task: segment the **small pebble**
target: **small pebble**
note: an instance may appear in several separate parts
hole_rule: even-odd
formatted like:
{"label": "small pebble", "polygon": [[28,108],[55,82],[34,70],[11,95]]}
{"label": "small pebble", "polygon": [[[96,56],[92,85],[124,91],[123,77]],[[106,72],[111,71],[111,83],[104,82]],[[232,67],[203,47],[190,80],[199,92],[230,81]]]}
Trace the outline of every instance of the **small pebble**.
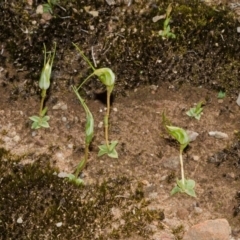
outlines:
{"label": "small pebble", "polygon": [[31,137],[35,137],[37,134],[36,130],[35,132],[34,130],[31,135],[33,136]]}
{"label": "small pebble", "polygon": [[67,121],[67,118],[66,117],[62,117],[62,121],[65,122]]}
{"label": "small pebble", "polygon": [[113,109],[114,112],[117,112],[118,110],[115,106]]}
{"label": "small pebble", "polygon": [[60,222],[56,223],[57,228],[58,227],[61,227],[62,226],[62,222]]}
{"label": "small pebble", "polygon": [[54,105],[52,109],[55,110],[59,110],[60,109],[64,111],[68,109],[67,103],[66,105],[64,102],[60,102],[58,103],[55,105]]}
{"label": "small pebble", "polygon": [[71,142],[69,145],[68,143],[68,148],[71,149],[73,149],[73,144]]}
{"label": "small pebble", "polygon": [[43,5],[38,5],[36,10],[36,14],[43,14]]}
{"label": "small pebble", "polygon": [[195,161],[199,161],[199,159],[200,157],[196,155],[195,155],[191,158]]}
{"label": "small pebble", "polygon": [[194,210],[195,213],[199,214],[203,212],[202,208],[198,207],[195,207]]}
{"label": "small pebble", "polygon": [[66,178],[68,175],[68,173],[64,172],[60,172],[60,174],[59,172],[57,176],[60,178]]}
{"label": "small pebble", "polygon": [[14,142],[19,142],[21,140],[20,136],[16,135],[13,139]]}
{"label": "small pebble", "polygon": [[190,141],[191,142],[196,140],[197,136],[199,136],[199,134],[197,132],[189,130],[186,131],[189,137]]}
{"label": "small pebble", "polygon": [[17,223],[22,224],[23,222],[23,221],[22,217],[20,217],[17,219]]}
{"label": "small pebble", "polygon": [[210,131],[209,134],[209,136],[216,137],[214,138],[220,139],[224,139],[228,138],[228,135],[225,133],[217,131]]}
{"label": "small pebble", "polygon": [[142,184],[147,185],[149,185],[149,182],[146,180],[142,180],[142,182],[141,180]]}
{"label": "small pebble", "polygon": [[102,120],[100,123],[99,121],[98,128],[102,128],[103,124]]}

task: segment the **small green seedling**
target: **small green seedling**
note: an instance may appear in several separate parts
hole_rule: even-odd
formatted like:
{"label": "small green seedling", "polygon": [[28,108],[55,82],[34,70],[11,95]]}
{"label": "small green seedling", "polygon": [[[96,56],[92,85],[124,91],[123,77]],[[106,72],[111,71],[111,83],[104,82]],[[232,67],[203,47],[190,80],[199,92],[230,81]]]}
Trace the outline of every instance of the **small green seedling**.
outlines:
{"label": "small green seedling", "polygon": [[202,113],[203,109],[202,106],[203,102],[201,101],[195,106],[197,107],[190,108],[190,110],[186,112],[186,113],[188,116],[193,117],[198,120],[200,120]]}
{"label": "small green seedling", "polygon": [[47,128],[49,128],[49,124],[48,122],[50,118],[49,116],[46,116],[47,111],[47,107],[44,108],[44,101],[46,97],[46,94],[47,90],[50,86],[50,82],[52,67],[55,55],[56,49],[56,43],[54,43],[54,49],[53,54],[50,52],[47,60],[47,56],[46,47],[44,44],[44,66],[42,70],[39,82],[39,86],[42,91],[41,92],[41,98],[40,107],[39,116],[38,116],[35,115],[28,118],[33,121],[31,128],[34,129],[38,129],[42,127]]}
{"label": "small green seedling", "polygon": [[171,195],[173,195],[179,192],[181,193],[185,193],[193,197],[197,197],[196,196],[194,189],[195,185],[195,181],[190,179],[185,179],[184,172],[183,162],[183,158],[182,155],[185,148],[186,148],[190,141],[189,137],[187,133],[184,129],[178,127],[166,125],[166,128],[169,134],[179,142],[180,146],[180,154],[179,154],[181,170],[181,178],[183,179],[179,180],[177,178],[177,186],[174,187],[171,192]]}
{"label": "small green seedling", "polygon": [[106,114],[104,117],[105,137],[105,144],[100,146],[99,147],[99,151],[98,156],[101,156],[105,154],[112,158],[118,158],[118,154],[115,148],[118,143],[118,141],[111,141],[109,144],[109,122],[108,124],[110,113],[110,102],[111,94],[113,90],[115,82],[115,75],[111,69],[109,68],[105,68],[95,69],[89,60],[83,53],[79,48],[78,46],[73,43],[73,44],[79,52],[83,58],[93,70],[93,73],[88,76],[80,85],[77,89],[79,90],[83,85],[88,80],[94,75],[98,77],[102,84],[106,85],[107,95],[107,109]]}
{"label": "small green seedling", "polygon": [[159,34],[163,39],[174,38],[172,39],[176,38],[176,35],[175,34],[171,32],[170,26],[169,24],[171,19],[170,15],[172,11],[172,6],[173,5],[169,4],[167,9],[166,12],[166,16],[163,26],[163,30],[161,30],[160,29]]}
{"label": "small green seedling", "polygon": [[94,120],[92,114],[84,101],[78,92],[77,88],[74,86],[73,85],[73,90],[76,95],[78,98],[85,111],[86,115],[86,119],[85,136],[85,154],[84,159],[81,160],[76,169],[75,174],[68,174],[67,178],[68,176],[69,181],[75,182],[78,185],[83,184],[83,180],[79,178],[79,173],[83,170],[86,165],[88,159],[89,151],[89,147],[93,138],[94,132]]}
{"label": "small green seedling", "polygon": [[57,6],[58,0],[47,0],[47,3],[43,4],[43,12],[45,13],[49,13],[53,14],[53,9],[56,4]]}
{"label": "small green seedling", "polygon": [[220,90],[218,94],[218,99],[224,99],[226,97],[226,93],[225,92]]}

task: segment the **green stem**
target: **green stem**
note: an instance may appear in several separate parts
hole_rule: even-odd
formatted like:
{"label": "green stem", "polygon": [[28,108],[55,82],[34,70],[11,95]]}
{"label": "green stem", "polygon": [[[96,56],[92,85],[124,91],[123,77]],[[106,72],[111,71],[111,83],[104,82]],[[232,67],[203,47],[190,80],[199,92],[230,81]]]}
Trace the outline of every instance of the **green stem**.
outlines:
{"label": "green stem", "polygon": [[181,173],[182,180],[183,186],[185,185],[185,181],[184,172],[183,163],[182,152],[183,152],[180,148],[180,159]]}
{"label": "green stem", "polygon": [[109,148],[109,144],[108,135],[109,126],[108,121],[110,113],[110,99],[111,91],[107,89],[107,110],[106,114],[104,118],[105,134],[105,139],[107,148]]}
{"label": "green stem", "polygon": [[81,83],[77,89],[77,92],[87,80],[95,74],[93,73],[91,74]]}
{"label": "green stem", "polygon": [[83,53],[80,49],[76,44],[72,43],[77,49],[78,50],[80,54],[83,58],[88,64],[92,69],[94,72],[95,70],[95,69],[89,60]]}
{"label": "green stem", "polygon": [[43,117],[42,114],[42,113],[44,102],[46,95],[46,90],[43,89],[41,95],[42,99],[41,97],[40,107],[39,116]]}
{"label": "green stem", "polygon": [[75,177],[78,178],[79,173],[85,168],[87,162],[89,150],[89,146],[90,145],[86,144],[85,149],[85,154],[84,158],[79,164],[77,168],[75,173]]}

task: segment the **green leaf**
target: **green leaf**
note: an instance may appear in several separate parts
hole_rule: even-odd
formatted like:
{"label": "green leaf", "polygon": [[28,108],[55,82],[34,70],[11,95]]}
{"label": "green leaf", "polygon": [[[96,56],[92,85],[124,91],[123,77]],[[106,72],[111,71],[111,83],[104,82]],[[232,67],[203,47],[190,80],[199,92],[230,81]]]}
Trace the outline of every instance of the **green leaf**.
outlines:
{"label": "green leaf", "polygon": [[79,186],[80,185],[84,184],[84,181],[82,179],[78,178],[73,174],[69,174],[67,175],[68,181],[69,181],[74,183]]}
{"label": "green leaf", "polygon": [[50,80],[51,76],[52,68],[53,63],[56,51],[56,42],[55,44],[53,54],[54,55],[49,54],[49,57],[47,61],[46,60],[46,48],[44,44],[44,66],[42,70],[39,82],[39,87],[43,90],[47,90],[49,88],[50,84]]}
{"label": "green leaf", "polygon": [[44,116],[42,119],[42,121],[49,121],[50,119],[50,117],[48,116]]}
{"label": "green leaf", "polygon": [[189,196],[196,197],[196,193],[195,193],[194,189],[187,189],[186,188],[185,193],[189,195]]}
{"label": "green leaf", "polygon": [[224,91],[220,91],[218,94],[218,99],[222,99],[226,97],[226,93]]}
{"label": "green leaf", "polygon": [[42,111],[41,114],[42,117],[44,117],[48,109],[46,106]]}
{"label": "green leaf", "polygon": [[181,178],[181,180],[179,180],[177,178],[177,186],[175,186],[171,192],[171,196],[172,195],[178,192],[185,193],[189,195],[189,196],[196,197],[196,195],[194,189],[195,185],[195,181],[190,179],[184,179],[184,185]]}
{"label": "green leaf", "polygon": [[52,8],[50,5],[51,4],[45,3],[47,4],[43,4],[43,12],[46,13],[51,13],[52,14],[53,13]]}
{"label": "green leaf", "polygon": [[178,127],[172,126],[166,126],[167,129],[170,135],[173,137],[182,145],[183,149],[187,146],[190,141],[189,137],[187,133],[184,129]]}
{"label": "green leaf", "polygon": [[196,118],[197,120],[201,120],[200,119],[203,109],[201,106],[202,106],[202,101],[198,103],[196,107],[192,108],[190,108],[190,110],[185,113],[188,115],[188,116]]}
{"label": "green leaf", "polygon": [[92,114],[84,101],[78,92],[77,88],[74,86],[73,85],[73,90],[78,98],[85,111],[86,115],[86,119],[85,134],[86,134],[85,139],[86,144],[88,144],[88,146],[91,142],[94,134],[94,119]]}
{"label": "green leaf", "polygon": [[113,151],[108,152],[108,156],[112,158],[118,158],[118,154],[116,150],[116,149],[111,150]]}
{"label": "green leaf", "polygon": [[105,144],[103,145],[98,146],[100,150],[99,151],[97,156],[99,157],[103,155],[108,153],[108,149],[106,145]]}
{"label": "green leaf", "polygon": [[41,127],[48,128],[50,127],[48,122],[46,121],[42,121],[40,124]]}
{"label": "green leaf", "polygon": [[185,184],[187,189],[193,188],[192,189],[195,187],[195,181],[190,179],[186,180],[188,179],[185,179]]}
{"label": "green leaf", "polygon": [[173,195],[179,192],[182,192],[181,188],[180,188],[177,186],[176,186],[171,190],[170,195]]}
{"label": "green leaf", "polygon": [[100,81],[106,86],[111,87],[114,85],[115,81],[115,75],[111,69],[109,68],[99,68],[101,69],[96,69],[94,72],[95,75],[99,77]]}
{"label": "green leaf", "polygon": [[99,146],[98,158],[99,157],[103,155],[106,154],[110,157],[113,158],[118,158],[118,154],[115,148],[118,143],[118,141],[112,141],[109,145],[108,147],[106,144],[102,145]]}
{"label": "green leaf", "polygon": [[109,145],[109,150],[110,152],[114,150],[114,149],[118,143],[118,141],[111,141],[111,143]]}
{"label": "green leaf", "polygon": [[178,180],[180,179],[177,179],[177,185],[178,185],[180,189],[184,189],[185,188],[185,184],[183,184],[182,179]]}
{"label": "green leaf", "polygon": [[41,127],[38,122],[33,122],[31,128],[34,129],[39,129]]}
{"label": "green leaf", "polygon": [[166,18],[164,22],[164,29],[165,29],[169,26],[170,18]]}
{"label": "green leaf", "polygon": [[68,174],[67,177],[69,180],[70,181],[76,180],[74,179],[76,178],[74,174]]}
{"label": "green leaf", "polygon": [[29,119],[35,122],[39,122],[40,118],[40,117],[35,115],[30,117],[29,118]]}

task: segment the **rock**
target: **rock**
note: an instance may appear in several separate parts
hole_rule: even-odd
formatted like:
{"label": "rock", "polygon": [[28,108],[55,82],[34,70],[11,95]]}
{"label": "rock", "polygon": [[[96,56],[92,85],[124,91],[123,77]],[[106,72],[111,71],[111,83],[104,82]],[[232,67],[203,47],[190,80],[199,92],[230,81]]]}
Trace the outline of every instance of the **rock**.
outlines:
{"label": "rock", "polygon": [[171,156],[171,157],[164,159],[163,160],[163,166],[166,168],[173,170],[177,170],[179,167],[179,163],[180,165],[179,160],[179,156]]}
{"label": "rock", "polygon": [[193,158],[192,159],[195,161],[199,161],[200,157],[196,155],[195,155],[191,157]]}
{"label": "rock", "polygon": [[68,109],[68,108],[67,104],[63,102],[61,102],[57,103],[56,105],[54,105],[52,109],[55,110],[59,110],[59,109],[63,110],[63,111]]}
{"label": "rock", "polygon": [[62,226],[62,222],[60,222],[56,223],[57,228],[58,227],[61,227]]}
{"label": "rock", "polygon": [[239,107],[240,105],[240,92],[239,94],[236,102]]}
{"label": "rock", "polygon": [[203,212],[202,208],[198,207],[195,207],[194,210],[195,213],[200,214]]}
{"label": "rock", "polygon": [[217,219],[215,220],[208,220],[200,223],[193,226],[184,234],[183,239],[184,240],[206,240],[210,239],[219,240],[229,240],[231,236],[231,229],[227,220],[225,219]]}
{"label": "rock", "polygon": [[18,225],[19,224],[22,224],[23,222],[22,216],[21,218],[20,216],[17,220]]}
{"label": "rock", "polygon": [[186,131],[189,137],[190,141],[190,142],[195,141],[197,137],[199,134],[196,132],[189,130]]}
{"label": "rock", "polygon": [[43,5],[38,5],[36,10],[36,14],[43,14]]}
{"label": "rock", "polygon": [[210,131],[209,133],[209,137],[210,136],[220,139],[224,139],[228,138],[228,135],[225,133],[217,131]]}
{"label": "rock", "polygon": [[60,174],[59,172],[57,176],[60,178],[66,178],[69,174],[65,172],[60,172]]}
{"label": "rock", "polygon": [[52,13],[47,12],[43,12],[42,15],[42,19],[45,21],[49,21],[54,17],[50,14]]}
{"label": "rock", "polygon": [[111,5],[115,5],[116,4],[114,0],[106,0],[107,4],[111,6]]}

